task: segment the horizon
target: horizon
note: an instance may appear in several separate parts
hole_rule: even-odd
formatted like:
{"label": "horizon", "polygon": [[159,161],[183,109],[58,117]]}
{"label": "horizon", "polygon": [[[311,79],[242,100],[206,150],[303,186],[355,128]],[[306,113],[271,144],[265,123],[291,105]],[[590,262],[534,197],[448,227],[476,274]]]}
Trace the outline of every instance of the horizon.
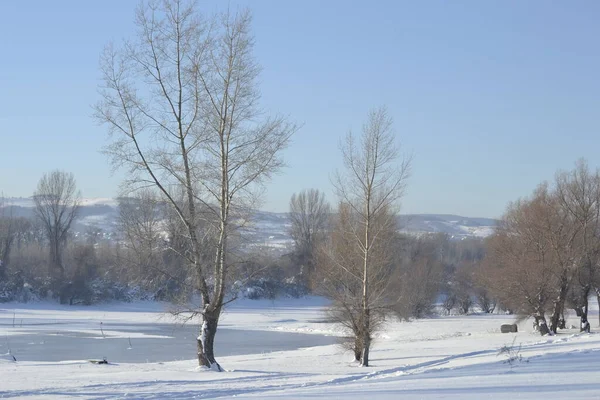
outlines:
{"label": "horizon", "polygon": [[[337,143],[349,130],[358,133],[369,110],[385,104],[394,120],[394,128],[406,154],[414,154],[413,169],[400,210],[405,214],[477,215],[481,218],[500,218],[509,202],[528,195],[543,181],[551,181],[557,170],[572,169],[578,158],[586,158],[593,169],[600,165],[595,151],[600,145],[596,116],[600,87],[595,73],[600,67],[600,55],[593,51],[600,28],[595,20],[600,4],[586,0],[575,5],[549,4],[543,1],[496,3],[379,2],[375,4],[353,4],[341,1],[322,3],[317,1],[293,2],[234,0],[227,5],[235,9],[249,7],[254,19],[255,57],[264,70],[260,77],[261,104],[268,113],[287,115],[302,126],[283,155],[288,165],[268,183],[261,210],[286,213],[291,195],[309,187],[319,189],[334,203],[329,176],[342,165]],[[43,174],[55,169],[73,172],[84,198],[116,197],[125,172],[112,173],[107,158],[99,152],[107,142],[107,132],[91,118],[91,105],[98,101],[99,57],[105,44],[132,36],[135,2],[110,1],[95,3],[66,0],[59,2],[7,2],[0,4],[0,32],[6,39],[0,45],[6,61],[1,68],[0,124],[5,152],[0,159],[0,192],[7,197],[30,197]],[[204,14],[227,8],[216,0],[198,3]]]}
{"label": "horizon", "polygon": [[[119,197],[114,198],[110,197],[81,197],[79,206],[108,206],[117,207]],[[437,213],[433,212],[427,213],[409,213],[399,212],[397,216],[428,216],[451,217],[457,217],[473,219],[486,219],[499,220],[499,218],[484,217],[480,216],[463,215],[447,213]],[[11,203],[11,201],[20,200],[24,200],[33,201],[33,196],[28,196],[26,197],[0,197],[0,206],[32,207],[34,205],[24,206],[19,204]],[[260,209],[256,209],[253,211],[275,214],[288,214],[290,211],[271,211]],[[335,208],[333,212],[335,214]]]}

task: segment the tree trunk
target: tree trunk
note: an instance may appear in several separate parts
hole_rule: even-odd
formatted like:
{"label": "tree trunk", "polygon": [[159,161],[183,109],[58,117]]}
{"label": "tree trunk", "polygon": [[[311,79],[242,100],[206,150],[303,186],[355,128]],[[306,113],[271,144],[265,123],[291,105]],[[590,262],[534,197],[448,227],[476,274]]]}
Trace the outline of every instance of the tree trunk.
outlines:
{"label": "tree trunk", "polygon": [[215,359],[214,352],[214,340],[217,330],[219,315],[219,310],[209,310],[205,309],[203,317],[203,321],[197,341],[197,352],[199,365],[220,371],[222,371],[221,367]]}
{"label": "tree trunk", "polygon": [[535,321],[539,329],[539,331],[541,335],[542,336],[550,334],[550,330],[548,328],[545,316],[542,314],[540,314],[535,316]]}
{"label": "tree trunk", "polygon": [[361,366],[366,367],[370,366],[369,365],[369,356],[371,340],[370,335],[371,334],[367,333],[365,335],[364,341],[364,345],[362,355]]}
{"label": "tree trunk", "polygon": [[353,352],[354,350],[354,361],[359,362],[361,362],[362,358],[362,353],[363,349],[361,343],[361,339],[359,339],[358,334],[355,338]]}
{"label": "tree trunk", "polygon": [[64,268],[62,262],[62,247],[59,239],[53,236],[50,246],[50,263],[49,267],[50,287],[54,296],[58,296],[59,300],[61,304],[67,304],[70,296],[71,289],[71,285],[65,282],[65,277]]}
{"label": "tree trunk", "polygon": [[0,280],[4,280],[7,275],[6,271],[8,270],[8,266],[10,261],[10,256],[12,244],[12,240],[10,237],[11,233],[9,231],[7,234],[8,236],[3,244],[2,252],[0,254]]}
{"label": "tree trunk", "polygon": [[0,281],[4,280],[6,277],[6,269],[7,269],[6,265],[2,259],[0,259]]}
{"label": "tree trunk", "polygon": [[362,360],[363,346],[363,339],[360,330],[361,329],[356,326],[353,330],[354,336],[354,343],[352,348],[354,355],[354,361],[357,362],[361,362]]}
{"label": "tree trunk", "polygon": [[362,343],[363,345],[361,361],[361,366],[365,367],[369,367],[369,354],[371,341],[370,332],[370,310],[367,308],[363,310],[364,318],[364,325],[362,335]]}
{"label": "tree trunk", "polygon": [[563,309],[561,312],[561,316],[559,322],[558,328],[561,329],[566,329],[566,319],[564,313],[564,306]]}
{"label": "tree trunk", "polygon": [[[597,302],[600,310],[600,291],[600,287],[595,289],[597,298]],[[599,327],[600,325],[600,311],[599,312],[598,314],[599,318]]]}
{"label": "tree trunk", "polygon": [[53,238],[50,244],[50,261],[51,261],[49,273],[54,285],[59,286],[61,285],[64,277],[64,268],[62,262],[62,247],[60,242],[58,238]]}
{"label": "tree trunk", "polygon": [[585,331],[589,332],[588,312],[589,310],[589,299],[588,301],[590,288],[586,288],[583,293],[582,300],[583,305],[581,309],[580,326],[580,331]]}
{"label": "tree trunk", "polygon": [[558,296],[554,302],[553,313],[551,317],[551,323],[550,330],[552,333],[556,333],[560,322],[561,311],[562,312],[564,308],[565,301],[569,286],[569,280],[564,277],[561,280],[561,285]]}
{"label": "tree trunk", "polygon": [[365,367],[369,366],[370,329],[370,317],[369,294],[369,280],[368,278],[370,250],[370,227],[371,220],[370,207],[370,187],[369,189],[365,205],[365,216],[366,214],[365,224],[363,274],[363,288],[362,309],[363,325],[362,332],[363,354],[362,352],[361,366]]}

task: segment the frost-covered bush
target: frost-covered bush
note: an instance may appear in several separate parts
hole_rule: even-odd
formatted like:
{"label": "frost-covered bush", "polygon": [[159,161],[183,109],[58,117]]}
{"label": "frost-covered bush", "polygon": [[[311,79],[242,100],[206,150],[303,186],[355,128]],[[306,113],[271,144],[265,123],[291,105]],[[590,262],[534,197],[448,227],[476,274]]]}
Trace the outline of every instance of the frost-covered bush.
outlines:
{"label": "frost-covered bush", "polygon": [[262,278],[248,282],[244,292],[246,297],[250,299],[272,299],[276,298],[280,288],[279,289],[280,284],[272,279],[266,278]]}
{"label": "frost-covered bush", "polygon": [[270,278],[262,278],[250,281],[246,285],[242,290],[244,297],[251,299],[274,299],[278,297],[289,297],[298,298],[307,295],[309,291],[307,286],[294,277],[282,280],[282,281]]}
{"label": "frost-covered bush", "polygon": [[307,285],[302,281],[296,277],[292,277],[287,279],[283,281],[283,295],[287,297],[299,298],[308,295],[310,291]]}
{"label": "frost-covered bush", "polygon": [[18,272],[19,273],[14,273],[8,276],[6,280],[0,282],[0,303],[13,301],[22,302],[37,301],[41,297],[39,293],[39,284],[35,280],[31,280],[32,284],[28,283],[28,279],[24,277],[22,273]]}
{"label": "frost-covered bush", "polygon": [[143,289],[138,285],[130,285],[125,283],[115,282],[104,279],[96,279],[89,283],[89,286],[92,293],[91,303],[98,303],[110,301],[132,302],[139,300],[150,300],[154,299],[154,294],[151,292]]}
{"label": "frost-covered bush", "polygon": [[8,282],[0,282],[0,302],[9,302],[14,300],[14,293]]}

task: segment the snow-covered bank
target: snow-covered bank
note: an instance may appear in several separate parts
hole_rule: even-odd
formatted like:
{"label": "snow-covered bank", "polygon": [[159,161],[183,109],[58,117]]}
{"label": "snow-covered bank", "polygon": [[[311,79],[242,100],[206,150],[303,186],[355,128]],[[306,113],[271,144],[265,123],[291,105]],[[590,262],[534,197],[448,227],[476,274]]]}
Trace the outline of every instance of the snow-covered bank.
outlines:
{"label": "snow-covered bank", "polygon": [[[0,361],[0,398],[139,398],[162,399],[253,397],[268,399],[291,398],[390,398],[441,398],[464,399],[499,398],[599,398],[600,386],[597,369],[600,362],[600,334],[580,334],[576,329],[564,331],[554,337],[541,337],[531,332],[531,323],[526,321],[519,325],[520,332],[515,334],[499,334],[500,324],[512,322],[513,316],[497,315],[474,315],[457,317],[442,317],[405,323],[391,322],[377,339],[372,352],[372,368],[359,368],[350,362],[350,356],[335,345],[312,347],[290,351],[223,357],[218,359],[227,372],[197,371],[195,360],[160,363],[93,365],[83,360],[52,363]],[[222,326],[231,329],[340,334],[339,328],[323,321],[323,299],[310,298],[297,300],[245,301],[230,306],[222,321]],[[166,305],[140,304],[85,307],[78,308],[40,305],[4,305],[0,310],[0,329],[4,332],[12,329],[13,315],[29,322],[53,319],[66,322],[74,330],[96,325],[98,320],[144,324],[166,320],[162,312]],[[515,344],[521,346],[522,361],[515,362],[512,367],[498,353],[499,348],[512,343],[515,337]],[[597,311],[594,311],[593,328],[597,325]],[[577,325],[577,318],[571,318],[567,323]]]}

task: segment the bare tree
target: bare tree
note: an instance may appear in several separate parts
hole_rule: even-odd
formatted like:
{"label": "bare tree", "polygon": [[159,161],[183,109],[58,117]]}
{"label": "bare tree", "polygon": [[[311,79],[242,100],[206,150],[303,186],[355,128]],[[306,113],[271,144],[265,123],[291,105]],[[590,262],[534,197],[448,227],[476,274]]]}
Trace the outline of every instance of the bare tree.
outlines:
{"label": "bare tree", "polygon": [[473,288],[476,302],[480,309],[485,313],[493,313],[497,305],[497,301],[490,291],[485,285],[484,280],[486,278],[482,278],[482,267],[481,263],[477,263],[477,270],[473,274],[474,284]]}
{"label": "bare tree", "polygon": [[[202,318],[202,326],[197,341],[198,362],[202,366],[220,368],[214,357],[214,339],[225,298],[230,262],[229,238],[236,225],[234,221],[236,213],[255,204],[262,184],[284,164],[280,155],[296,128],[282,117],[265,117],[258,105],[257,79],[260,69],[252,56],[253,40],[250,30],[251,18],[248,11],[202,19],[193,4],[178,0],[164,0],[157,3],[141,4],[136,13],[137,37],[132,41],[125,42],[122,48],[106,47],[101,63],[105,84],[100,90],[102,99],[96,107],[96,118],[108,126],[115,139],[107,151],[115,165],[128,167],[131,173],[130,187],[153,186],[162,194],[185,226],[189,244],[187,260],[196,277],[196,285],[203,304],[194,309]],[[204,258],[200,233],[214,236],[211,261]],[[211,228],[200,230],[200,221],[210,224]],[[175,194],[183,191],[183,202]]]}
{"label": "bare tree", "polygon": [[[343,228],[346,232],[343,239],[355,248],[339,261],[332,257],[331,268],[341,268],[360,283],[360,293],[355,294],[360,304],[357,321],[359,325],[355,335],[361,347],[361,366],[368,366],[371,341],[374,330],[373,312],[384,308],[386,291],[378,283],[384,281],[386,268],[389,264],[387,257],[390,252],[390,232],[396,224],[398,203],[404,193],[405,183],[409,172],[410,158],[404,158],[399,161],[399,151],[392,128],[392,120],[384,107],[370,112],[367,123],[363,126],[362,134],[358,141],[352,133],[348,134],[341,148],[345,169],[344,173],[337,173],[333,181],[338,197],[348,216]],[[349,265],[355,266],[358,262],[361,271],[353,272]]]}
{"label": "bare tree", "polygon": [[588,319],[588,300],[594,289],[600,282],[600,269],[599,265],[600,257],[600,174],[598,170],[591,172],[585,160],[579,160],[574,171],[557,173],[556,182],[556,191],[559,204],[569,218],[569,222],[573,225],[572,230],[576,234],[576,238],[570,244],[574,249],[569,272],[572,273],[571,284],[572,303],[581,319],[581,326],[586,326]]}
{"label": "bare tree", "polygon": [[[368,316],[363,310],[363,278],[364,266],[362,261],[363,251],[356,243],[355,233],[360,227],[360,221],[348,204],[340,203],[329,241],[319,254],[318,270],[319,276],[319,290],[333,302],[328,311],[330,318],[347,329],[352,336],[345,344],[348,350],[352,350],[356,361],[362,362],[365,346],[370,346],[370,341],[374,333],[379,330],[387,315],[396,311],[397,286],[398,260],[396,256],[396,248],[390,243],[395,243],[394,236],[397,229],[396,220],[384,212],[378,214],[379,218],[371,220],[372,227],[378,231],[380,238],[373,247],[368,270],[369,293]],[[365,318],[369,318],[368,326],[365,322]]]}
{"label": "bare tree", "polygon": [[152,282],[163,277],[161,273],[161,256],[164,246],[161,235],[163,229],[162,222],[164,216],[162,212],[162,204],[153,192],[147,189],[141,191],[132,197],[123,197],[119,199],[119,215],[118,222],[120,232],[123,236],[123,245],[127,252],[125,256],[129,267],[128,280],[132,282],[139,281],[147,285],[153,286]]}
{"label": "bare tree", "polygon": [[393,259],[402,260],[393,275],[392,290],[399,295],[397,303],[394,308],[399,317],[407,320],[411,318],[423,318],[432,314],[435,301],[440,291],[443,273],[443,268],[440,255],[439,242],[437,238],[423,237],[414,238],[406,235],[397,235],[396,244],[396,254]]}
{"label": "bare tree", "polygon": [[6,279],[6,272],[8,267],[12,245],[14,238],[14,220],[11,215],[6,216],[6,209],[3,196],[0,200],[0,281]]}
{"label": "bare tree", "polygon": [[[595,286],[596,298],[598,305],[599,309],[600,307],[600,283],[596,285]],[[599,314],[599,327],[600,325],[600,312]]]}
{"label": "bare tree", "polygon": [[56,170],[42,176],[34,193],[35,209],[36,216],[41,223],[50,247],[50,266],[49,274],[52,280],[53,288],[58,290],[58,285],[63,282],[65,275],[65,269],[63,263],[63,251],[67,241],[69,231],[79,209],[80,195],[77,189],[74,174]]}
{"label": "bare tree", "polygon": [[453,279],[451,288],[451,292],[455,297],[459,313],[465,315],[469,313],[473,305],[472,295],[473,293],[473,285],[472,268],[469,263],[463,263],[463,265],[458,266]]}
{"label": "bare tree", "polygon": [[487,254],[482,266],[485,270],[485,277],[481,280],[494,296],[504,306],[519,313],[523,317],[532,316],[542,336],[551,332],[547,325],[546,314],[553,306],[553,302],[556,298],[560,274],[556,273],[556,253],[549,240],[545,222],[554,211],[547,200],[547,185],[541,185],[531,199],[520,200],[510,205],[494,235],[487,242]]}
{"label": "bare tree", "polygon": [[294,193],[290,200],[290,208],[289,215],[291,223],[290,230],[290,234],[293,239],[295,244],[296,254],[303,266],[306,266],[307,271],[302,272],[307,276],[308,284],[312,279],[314,268],[317,246],[325,237],[327,230],[331,211],[329,203],[326,201],[323,193],[316,189],[303,190],[298,194]]}
{"label": "bare tree", "polygon": [[18,249],[21,245],[24,237],[31,227],[31,221],[24,217],[16,217],[10,214],[5,216],[0,214],[0,280],[5,279],[11,261],[11,257],[15,243]]}
{"label": "bare tree", "polygon": [[449,289],[448,288],[446,295],[442,304],[443,309],[445,310],[447,315],[451,315],[452,309],[454,309],[456,305],[458,300],[456,295]]}
{"label": "bare tree", "polygon": [[458,311],[462,314],[467,314],[474,305],[478,306],[481,311],[485,313],[493,313],[496,307],[497,301],[490,291],[487,286],[487,271],[482,266],[482,259],[468,257],[459,261],[456,269],[449,281],[448,290],[448,294],[446,306],[453,308],[458,305]]}
{"label": "bare tree", "polygon": [[580,232],[579,227],[573,223],[573,218],[565,208],[561,206],[556,191],[545,183],[538,188],[536,195],[540,206],[543,210],[536,219],[531,222],[533,227],[543,235],[539,238],[548,244],[551,253],[548,259],[553,265],[552,271],[555,275],[557,284],[553,302],[552,312],[550,322],[550,332],[556,333],[564,310],[566,298],[569,291],[577,263],[578,251],[576,243]]}
{"label": "bare tree", "polygon": [[[545,322],[540,316],[545,312],[551,311],[550,328],[540,329],[541,333],[556,333],[558,328],[564,327],[564,311],[566,302],[576,310],[581,319],[582,329],[589,329],[588,317],[589,297],[600,283],[600,171],[591,172],[585,160],[580,160],[573,171],[557,173],[554,187],[546,183],[539,186],[531,199],[515,203],[505,215],[502,226],[489,243],[488,258],[485,263],[488,277],[488,287],[498,295],[502,304],[534,317],[545,326]],[[493,264],[496,268],[489,269]]]}

